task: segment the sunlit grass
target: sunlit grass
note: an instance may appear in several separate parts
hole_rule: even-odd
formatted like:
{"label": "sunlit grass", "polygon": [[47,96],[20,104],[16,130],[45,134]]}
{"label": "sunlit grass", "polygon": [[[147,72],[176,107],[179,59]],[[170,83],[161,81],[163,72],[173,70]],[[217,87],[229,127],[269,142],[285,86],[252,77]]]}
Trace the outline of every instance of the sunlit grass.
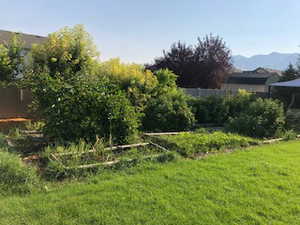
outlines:
{"label": "sunlit grass", "polygon": [[131,224],[200,224],[215,225],[222,224],[226,225],[259,224],[278,224],[287,225],[300,224],[300,142],[294,141],[277,144],[261,146],[226,154],[215,155],[199,160],[182,160],[166,164],[148,164],[117,172],[110,172],[90,178],[85,182],[60,185],[55,188],[50,188],[49,192],[31,194],[24,197],[13,196],[3,197],[0,202],[0,224],[44,224]]}

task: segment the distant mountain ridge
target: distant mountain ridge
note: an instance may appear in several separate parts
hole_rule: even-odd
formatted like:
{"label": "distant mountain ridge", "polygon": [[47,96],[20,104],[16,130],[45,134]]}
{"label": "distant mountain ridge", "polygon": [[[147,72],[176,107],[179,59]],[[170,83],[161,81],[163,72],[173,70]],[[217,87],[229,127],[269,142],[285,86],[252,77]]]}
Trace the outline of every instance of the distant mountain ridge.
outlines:
{"label": "distant mountain ridge", "polygon": [[269,68],[279,70],[283,70],[287,69],[288,65],[291,63],[295,65],[298,61],[299,57],[299,53],[284,53],[272,52],[272,53],[265,55],[255,55],[251,57],[247,57],[240,55],[236,55],[232,57],[233,65],[237,68],[243,70],[253,70],[259,67]]}

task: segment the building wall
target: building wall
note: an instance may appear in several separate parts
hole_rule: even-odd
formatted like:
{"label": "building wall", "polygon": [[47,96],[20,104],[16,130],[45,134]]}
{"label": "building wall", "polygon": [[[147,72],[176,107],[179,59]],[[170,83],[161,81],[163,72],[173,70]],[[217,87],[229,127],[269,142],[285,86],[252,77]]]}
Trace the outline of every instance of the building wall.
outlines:
{"label": "building wall", "polygon": [[244,89],[250,92],[268,92],[268,86],[266,85],[258,85],[242,84],[228,84],[224,83],[221,88],[222,90],[226,90],[237,91],[239,89]]}

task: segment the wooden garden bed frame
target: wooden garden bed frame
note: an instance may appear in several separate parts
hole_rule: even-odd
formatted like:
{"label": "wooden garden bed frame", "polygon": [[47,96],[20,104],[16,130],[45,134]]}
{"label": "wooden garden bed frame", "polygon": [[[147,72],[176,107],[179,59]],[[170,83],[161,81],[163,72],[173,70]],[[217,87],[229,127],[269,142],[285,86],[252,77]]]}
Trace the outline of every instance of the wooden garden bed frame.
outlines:
{"label": "wooden garden bed frame", "polygon": [[[164,151],[164,152],[168,152],[170,151],[166,148],[158,144],[151,141],[147,141],[149,142],[135,143],[137,144],[122,145],[107,147],[103,150],[113,150],[111,151],[120,150],[124,150],[133,148],[137,148],[146,146],[151,145]],[[120,162],[122,160],[116,160],[112,161],[98,163],[81,165],[72,167],[66,167],[63,165],[65,169],[69,170],[72,169],[86,169],[93,168],[101,166],[112,166]],[[77,154],[79,155],[91,153],[96,152],[95,148],[88,151],[80,153],[73,152],[65,153],[52,153],[51,155],[53,159],[59,162],[59,157],[61,157],[73,155]],[[157,138],[159,136],[172,135],[176,135],[184,133],[192,133],[189,131],[185,132],[174,132],[152,133],[145,133],[142,135],[149,137],[153,137]],[[262,144],[270,144],[285,140],[282,138],[277,138],[275,139],[271,139],[262,141]],[[154,155],[142,157],[142,159],[145,159],[159,156],[159,153]],[[297,135],[298,140],[300,137],[300,135]],[[132,161],[133,159],[129,160],[127,161]]]}

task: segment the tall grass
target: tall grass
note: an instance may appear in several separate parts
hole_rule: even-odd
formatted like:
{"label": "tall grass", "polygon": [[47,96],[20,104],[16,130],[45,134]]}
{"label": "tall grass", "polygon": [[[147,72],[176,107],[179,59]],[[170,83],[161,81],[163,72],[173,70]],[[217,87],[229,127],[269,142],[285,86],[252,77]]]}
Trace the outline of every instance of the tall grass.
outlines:
{"label": "tall grass", "polygon": [[246,147],[250,145],[257,144],[260,142],[256,139],[235,134],[217,131],[212,133],[203,132],[193,133],[183,133],[178,135],[170,136],[165,136],[161,138],[172,148],[177,151],[184,156],[190,157],[196,155],[200,153],[204,153],[216,151],[224,149],[231,149],[239,147]]}
{"label": "tall grass", "polygon": [[18,194],[23,194],[31,192],[38,183],[38,178],[35,168],[25,165],[17,155],[10,153],[4,149],[0,149],[0,194],[5,194],[9,193]]}

